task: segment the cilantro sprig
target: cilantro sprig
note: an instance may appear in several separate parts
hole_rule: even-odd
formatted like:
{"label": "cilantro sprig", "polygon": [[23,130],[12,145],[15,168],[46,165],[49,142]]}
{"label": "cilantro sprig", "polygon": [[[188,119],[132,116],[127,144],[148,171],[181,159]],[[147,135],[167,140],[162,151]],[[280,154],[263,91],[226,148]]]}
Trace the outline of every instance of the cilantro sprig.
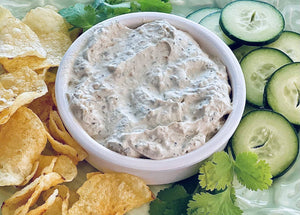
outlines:
{"label": "cilantro sprig", "polygon": [[[233,180],[236,177],[240,183],[250,190],[261,190],[268,189],[272,182],[272,177],[269,166],[264,160],[258,160],[257,154],[250,152],[246,152],[238,154],[235,159],[224,151],[214,154],[200,166],[196,184],[194,183],[195,175],[191,184],[191,180],[191,179],[175,184],[173,186],[159,192],[157,198],[150,205],[150,215],[160,214],[177,215],[207,215],[205,214],[214,215],[228,215],[226,214],[238,215],[242,214],[242,210],[235,203],[236,197],[233,185]],[[195,187],[191,190],[191,185]]]}
{"label": "cilantro sprig", "polygon": [[172,6],[169,0],[107,0],[96,0],[91,4],[86,5],[81,3],[78,3],[73,6],[60,10],[59,13],[61,15],[75,28],[80,28],[85,31],[94,25],[102,21],[118,15],[135,12],[146,11],[154,11],[158,12],[171,13],[172,9]]}

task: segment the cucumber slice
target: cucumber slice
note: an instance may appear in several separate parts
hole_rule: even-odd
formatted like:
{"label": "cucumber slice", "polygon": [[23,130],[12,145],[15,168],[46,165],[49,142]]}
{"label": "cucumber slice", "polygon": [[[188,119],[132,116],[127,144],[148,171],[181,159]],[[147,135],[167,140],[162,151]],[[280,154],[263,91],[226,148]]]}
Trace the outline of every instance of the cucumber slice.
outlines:
{"label": "cucumber slice", "polygon": [[195,11],[194,11],[186,16],[186,18],[195,22],[199,23],[201,19],[202,19],[206,16],[214,12],[220,11],[221,10],[220,8],[212,7],[203,7],[205,8],[201,8]]}
{"label": "cucumber slice", "polygon": [[243,57],[251,51],[260,47],[261,46],[253,46],[243,45],[233,50],[233,52],[238,60],[240,62]]}
{"label": "cucumber slice", "polygon": [[242,152],[250,151],[256,153],[259,159],[264,160],[270,165],[271,171],[273,178],[283,175],[292,165],[295,161],[297,157],[299,149],[298,138],[296,131],[286,118],[280,114],[269,110],[257,110],[250,112],[243,117],[231,140],[232,148],[235,155]]}
{"label": "cucumber slice", "polygon": [[291,63],[280,68],[272,75],[269,81],[266,86],[266,98],[269,106],[275,111],[280,113],[286,117],[289,121],[296,125],[300,125],[300,61],[295,63]]}
{"label": "cucumber slice", "polygon": [[236,42],[227,37],[224,33],[220,27],[219,22],[220,17],[221,13],[222,12],[218,11],[210,14],[204,17],[199,23],[200,24],[205,27],[212,31],[213,32],[229,46],[233,46],[237,43]]}
{"label": "cucumber slice", "polygon": [[295,32],[289,31],[283,31],[279,38],[274,42],[265,46],[270,47],[271,47],[279,49],[284,52],[295,62],[299,61],[300,63],[300,34]]}
{"label": "cucumber slice", "polygon": [[250,51],[247,55],[243,57],[240,63],[244,75],[246,86],[246,98],[248,102],[256,106],[263,106],[264,102],[264,91],[267,81],[274,72],[279,68],[284,65],[293,62],[286,54],[281,51],[277,49],[271,48],[264,48],[260,48]]}
{"label": "cucumber slice", "polygon": [[272,42],[276,40],[280,35],[284,28],[285,24],[284,19],[281,13],[273,6],[267,3],[259,1],[250,1],[245,0],[241,1],[234,1],[228,4],[223,8],[220,19],[220,25],[225,34],[231,39],[244,44],[249,45],[253,45],[258,46],[267,44]]}

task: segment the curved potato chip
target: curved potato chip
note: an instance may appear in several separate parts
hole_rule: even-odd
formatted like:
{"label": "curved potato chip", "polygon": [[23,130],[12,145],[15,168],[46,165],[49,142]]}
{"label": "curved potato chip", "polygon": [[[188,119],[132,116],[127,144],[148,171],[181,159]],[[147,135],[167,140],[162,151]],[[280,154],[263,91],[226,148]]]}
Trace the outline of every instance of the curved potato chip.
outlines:
{"label": "curved potato chip", "polygon": [[63,144],[57,141],[47,132],[47,136],[48,140],[51,145],[51,146],[54,150],[55,151],[61,154],[67,155],[67,156],[71,158],[75,165],[76,164],[77,164],[79,160],[78,158],[78,154],[76,150],[70,146],[68,145]]}
{"label": "curved potato chip", "polygon": [[24,180],[19,186],[25,186],[34,176],[38,169],[39,165],[39,161],[36,161],[33,165],[31,172]]}
{"label": "curved potato chip", "polygon": [[46,53],[40,42],[38,36],[25,24],[18,19],[13,16],[6,8],[0,6],[0,38],[0,58],[12,58],[32,55],[33,56],[37,56],[42,58],[46,57]]}
{"label": "curved potato chip", "polygon": [[87,156],[87,152],[72,138],[65,128],[61,119],[59,115],[56,111],[52,111],[50,112],[49,125],[49,129],[52,136],[59,141],[63,142],[76,150],[78,154],[78,158],[80,162],[81,161],[84,160]]}
{"label": "curved potato chip", "polygon": [[59,66],[60,62],[61,62],[62,58],[72,42],[69,36],[63,33],[59,32],[55,32],[51,33],[38,35],[42,46],[46,51],[46,58],[41,58],[34,56],[29,56],[12,58],[4,58],[0,59],[0,63],[2,64],[6,71],[10,72],[14,72],[26,66],[27,66],[33,70],[39,70],[45,68],[55,67]]}
{"label": "curved potato chip", "polygon": [[56,32],[60,32],[65,34],[69,36],[69,30],[68,30],[71,26],[67,23],[63,17],[54,10],[54,8],[46,7],[37,7],[37,8],[30,10],[23,19],[22,21],[32,29],[38,35],[51,33]]}
{"label": "curved potato chip", "polygon": [[38,178],[39,177],[44,174],[46,174],[52,172],[53,172],[54,167],[56,162],[58,158],[57,156],[49,156],[41,155],[39,158],[39,163],[38,168],[33,178],[34,179]]}
{"label": "curved potato chip", "polygon": [[76,177],[77,173],[77,167],[69,157],[64,155],[56,156],[49,156],[41,155],[39,158],[39,165],[35,175],[34,174],[34,178],[39,178],[42,174],[46,174],[52,172],[56,172],[62,176],[64,178],[65,182],[69,182],[73,180]]}
{"label": "curved potato chip", "polygon": [[58,195],[53,205],[52,205],[45,211],[43,215],[67,215],[67,212],[69,205],[70,191],[68,187],[64,185],[58,185],[46,191],[42,194],[44,202],[45,201],[51,196],[51,193],[53,193],[53,190],[58,190]]}
{"label": "curved potato chip", "polygon": [[54,166],[54,167],[53,171],[59,173],[65,180],[65,182],[69,182],[73,180],[76,177],[77,173],[77,168],[75,164],[73,162],[68,156],[62,155],[60,156],[59,156]]}
{"label": "curved potato chip", "polygon": [[0,124],[6,123],[12,114],[20,107],[24,105],[29,103],[35,99],[44,95],[48,91],[46,85],[44,81],[39,79],[39,76],[33,71],[27,67],[26,67],[21,70],[13,73],[7,73],[0,75]]}
{"label": "curved potato chip", "polygon": [[63,182],[64,181],[62,177],[57,173],[53,172],[50,173],[41,175],[40,177],[36,179],[21,190],[12,195],[10,198],[4,201],[1,208],[2,210],[2,215],[10,215],[12,214],[25,215],[30,209],[37,201],[40,195],[43,191],[47,190],[52,187]]}
{"label": "curved potato chip", "polygon": [[90,214],[109,215],[107,214],[122,215],[132,209],[150,201],[154,199],[153,195],[149,188],[141,179],[135,176],[129,174],[123,173],[107,173],[103,174],[100,173],[96,174],[92,174],[90,178],[79,188],[77,192],[80,196],[80,199],[76,202],[73,205],[68,211],[69,215]]}
{"label": "curved potato chip", "polygon": [[56,201],[59,197],[58,196],[58,191],[59,190],[55,189],[50,196],[46,199],[45,203],[32,210],[31,210],[25,215],[45,215],[45,212],[54,205]]}
{"label": "curved potato chip", "polygon": [[20,107],[15,113],[6,124],[0,126],[0,146],[1,150],[0,157],[0,186],[11,185],[19,185],[25,180],[27,176],[31,174],[35,162],[37,161],[47,142],[47,138],[43,124],[37,116],[29,109],[25,107]]}
{"label": "curved potato chip", "polygon": [[44,95],[43,96],[36,99],[30,103],[27,107],[31,109],[41,120],[44,123],[48,121],[50,116],[50,112],[55,106],[52,95],[52,90],[54,90],[54,83],[50,83],[46,86],[48,86],[48,92]]}
{"label": "curved potato chip", "polygon": [[46,58],[40,58],[36,56],[29,56],[10,58],[0,58],[0,62],[3,66],[5,70],[9,72],[13,72],[17,71],[26,66],[33,70],[40,70],[46,68],[54,67],[58,67],[65,53],[71,44],[72,42],[69,36],[63,33],[59,32],[55,32],[51,33],[38,35],[41,45],[45,49],[46,53]]}

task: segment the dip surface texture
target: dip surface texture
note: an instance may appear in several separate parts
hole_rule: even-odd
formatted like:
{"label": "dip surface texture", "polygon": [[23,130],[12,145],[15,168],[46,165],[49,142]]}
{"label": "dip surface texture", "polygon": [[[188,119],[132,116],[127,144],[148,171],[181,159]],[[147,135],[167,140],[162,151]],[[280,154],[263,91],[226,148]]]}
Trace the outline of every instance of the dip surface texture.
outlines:
{"label": "dip surface texture", "polygon": [[69,83],[68,94],[69,103],[74,115],[88,134],[105,147],[127,156],[155,159],[164,159],[185,154],[199,147],[209,140],[223,125],[227,115],[232,109],[230,94],[231,88],[229,84],[226,69],[217,59],[213,59],[203,52],[196,41],[186,33],[177,29],[164,20],[159,20],[144,24],[134,29],[129,28],[116,22],[99,28],[94,32],[94,36],[86,45],[85,49],[78,54]]}

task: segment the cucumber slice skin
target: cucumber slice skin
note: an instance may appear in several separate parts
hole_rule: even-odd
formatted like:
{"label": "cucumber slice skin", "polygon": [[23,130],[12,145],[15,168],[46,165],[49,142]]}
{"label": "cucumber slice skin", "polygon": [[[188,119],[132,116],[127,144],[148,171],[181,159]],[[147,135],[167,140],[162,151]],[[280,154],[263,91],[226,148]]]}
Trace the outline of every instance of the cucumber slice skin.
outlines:
{"label": "cucumber slice skin", "polygon": [[[255,46],[261,46],[269,44],[277,40],[280,36],[284,29],[285,25],[285,23],[283,15],[272,5],[266,2],[259,1],[255,0],[237,0],[227,4],[222,10],[220,20],[220,26],[224,33],[230,38],[235,41],[244,45]],[[264,33],[258,32],[253,33],[251,34],[247,31],[243,36],[237,35],[244,31],[241,28],[237,31],[233,32],[233,30],[228,26],[239,26],[235,23],[232,24],[233,20],[234,22],[234,17],[230,17],[228,22],[224,21],[226,20],[226,16],[229,16],[227,13],[228,8],[235,4],[240,4],[238,3],[247,4],[255,4],[260,5],[263,7],[267,7],[272,10],[278,15],[277,19],[278,17],[277,23],[273,23],[272,26],[277,25],[278,25],[278,29],[271,35],[265,38],[255,39],[250,39],[250,35],[257,35],[264,36]],[[230,16],[234,16],[235,12],[231,11]],[[271,23],[273,19],[270,19]]]}
{"label": "cucumber slice skin", "polygon": [[257,107],[263,107],[265,103],[264,102],[264,91],[267,81],[275,71],[279,68],[284,65],[292,62],[291,58],[283,52],[277,49],[265,47],[261,47],[253,50],[244,56],[240,62],[241,67],[245,78],[246,86],[246,96],[247,102]]}
{"label": "cucumber slice skin", "polygon": [[222,9],[215,7],[203,7],[205,8],[201,8],[192,12],[186,16],[186,18],[195,22],[199,23],[201,20],[202,19],[206,16],[214,12],[220,11]]}
{"label": "cucumber slice skin", "polygon": [[[272,110],[280,113],[286,117],[290,122],[296,125],[300,125],[300,62],[296,62],[288,64],[283,66],[276,70],[270,78],[265,87],[265,101]],[[290,95],[290,97],[286,97],[283,95]],[[292,94],[292,93],[294,93],[294,98]]]}
{"label": "cucumber slice skin", "polygon": [[236,42],[227,37],[222,30],[219,25],[219,21],[221,13],[220,11],[216,11],[218,12],[214,12],[204,17],[199,23],[201,25],[207,28],[213,32],[229,46],[231,47],[235,46]]}
{"label": "cucumber slice skin", "polygon": [[[292,167],[296,160],[299,153],[299,138],[295,129],[291,123],[282,115],[276,112],[270,110],[264,109],[250,111],[243,117],[237,129],[232,137],[230,141],[230,145],[232,149],[235,158],[238,153],[250,151],[256,153],[260,160],[265,160],[270,166],[273,179],[277,178],[283,175]],[[261,127],[258,126],[264,126],[267,128],[266,131],[273,130],[274,140],[282,142],[278,143],[282,146],[277,149],[278,145],[274,144],[269,147],[270,142],[268,142],[263,145],[258,142],[253,146],[249,143],[251,138],[255,141],[255,137],[254,133]],[[269,155],[269,153],[277,153],[276,156]],[[265,134],[261,129],[259,134]],[[269,138],[272,138],[271,134]]]}
{"label": "cucumber slice skin", "polygon": [[300,62],[300,34],[296,32],[290,31],[283,31],[279,38],[277,40],[270,44],[269,44],[265,46],[279,49],[284,52],[295,62]]}
{"label": "cucumber slice skin", "polygon": [[238,47],[233,50],[233,52],[235,55],[238,61],[241,62],[242,58],[251,51],[255,49],[260,48],[260,46],[251,46],[243,45],[239,47]]}

